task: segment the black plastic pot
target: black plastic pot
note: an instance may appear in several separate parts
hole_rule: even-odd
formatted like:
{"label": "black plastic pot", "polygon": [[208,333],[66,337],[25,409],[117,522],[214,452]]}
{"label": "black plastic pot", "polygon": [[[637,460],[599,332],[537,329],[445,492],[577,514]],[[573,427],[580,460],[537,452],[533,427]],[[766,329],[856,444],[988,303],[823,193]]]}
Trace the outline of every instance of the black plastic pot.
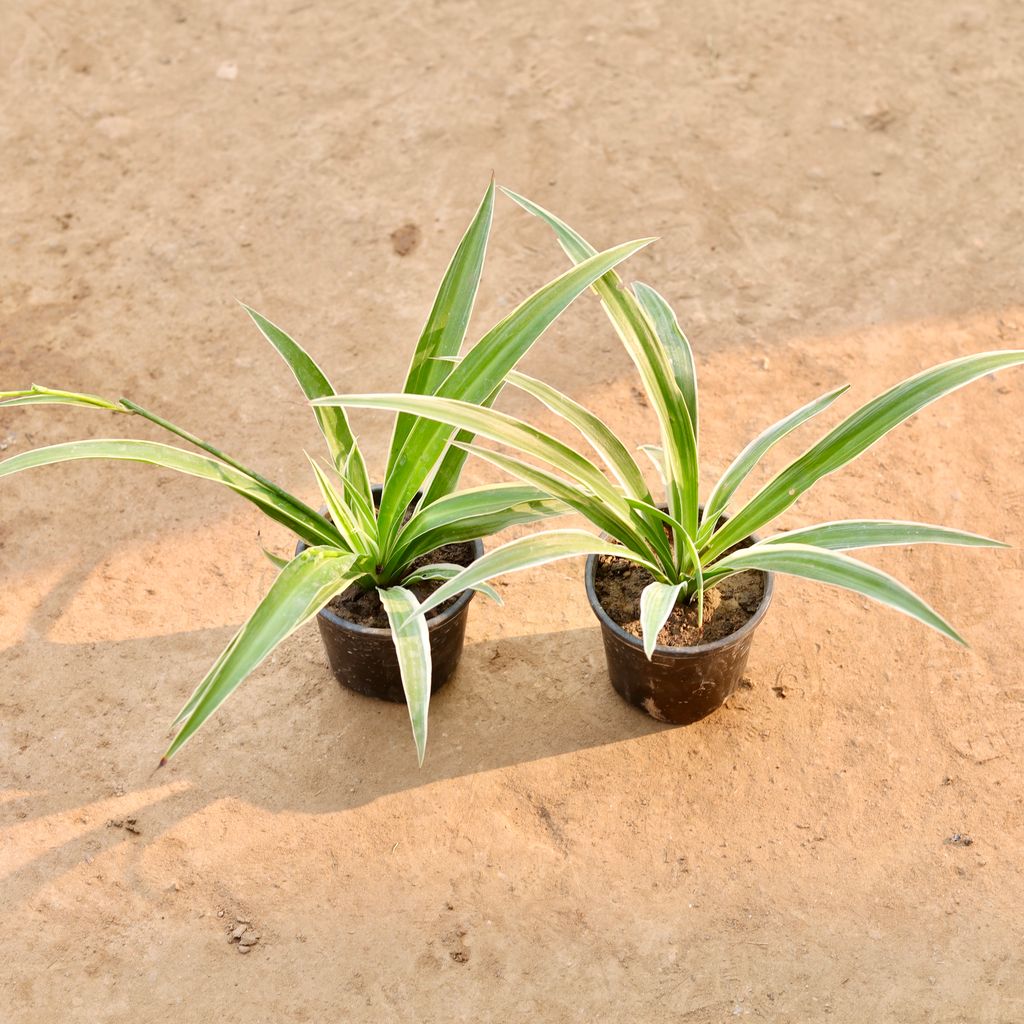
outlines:
{"label": "black plastic pot", "polygon": [[[688,647],[656,646],[650,661],[646,658],[641,640],[620,627],[601,606],[594,586],[599,556],[591,555],[587,560],[585,574],[587,596],[601,626],[608,670],[613,687],[627,701],[644,710],[656,720],[677,724],[691,724],[711,714],[737,689],[744,673],[754,633],[767,611],[773,593],[773,573],[764,572],[765,582],[763,597],[754,615],[736,632],[711,643]],[[751,535],[737,546],[747,547],[758,539]]]}
{"label": "black plastic pot", "polygon": [[[363,626],[343,618],[328,606],[318,612],[317,621],[332,672],[343,686],[365,695],[398,703],[406,702],[396,653],[390,629]],[[431,691],[436,692],[449,680],[461,659],[469,605],[476,592],[468,590],[460,594],[453,604],[428,621],[432,668]],[[475,559],[485,552],[481,540],[472,541]],[[373,490],[374,503],[379,503],[382,488],[376,485]],[[296,555],[308,545],[300,541],[296,549]]]}

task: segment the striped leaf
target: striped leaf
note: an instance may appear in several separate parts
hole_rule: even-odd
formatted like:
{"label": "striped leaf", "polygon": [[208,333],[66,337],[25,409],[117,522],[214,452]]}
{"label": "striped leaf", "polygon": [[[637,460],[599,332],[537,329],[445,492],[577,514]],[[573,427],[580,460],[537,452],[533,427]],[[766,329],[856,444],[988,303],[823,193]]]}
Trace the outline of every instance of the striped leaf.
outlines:
{"label": "striped leaf", "polygon": [[595,415],[579,403],[544,382],[517,371],[512,371],[507,379],[510,384],[530,395],[576,428],[601,457],[628,496],[644,501],[651,501],[651,496],[641,471],[627,449],[613,432]]}
{"label": "striped leaf", "polygon": [[377,552],[371,542],[373,537],[365,533],[329,479],[311,455],[307,451],[306,456],[313,470],[324,503],[330,514],[331,520],[345,542],[345,546],[352,552],[363,554],[371,554],[376,561]]}
{"label": "striped leaf", "polygon": [[431,505],[422,508],[406,523],[386,561],[385,572],[401,564],[406,564],[444,544],[458,543],[491,535],[513,525],[529,524],[549,517],[566,514],[570,509],[538,488],[519,484],[501,484],[467,490],[447,495]]}
{"label": "striped leaf", "polygon": [[770,482],[712,536],[705,558],[713,558],[775,518],[818,480],[853,460],[897,425],[932,402],[986,374],[1024,362],[1024,351],[1009,350],[982,353],[959,358],[924,371],[895,386],[857,410]]}
{"label": "striped leaf", "polygon": [[105,411],[125,413],[125,409],[116,404],[94,395],[53,389],[33,384],[30,389],[10,391],[0,391],[0,408],[16,406],[42,404],[60,404],[98,408]]}
{"label": "striped leaf", "polygon": [[232,466],[214,459],[160,443],[137,440],[111,439],[97,439],[64,443],[22,453],[0,463],[0,478],[26,469],[85,459],[104,459],[139,462],[158,466],[225,485],[257,506],[272,519],[286,526],[310,545],[324,544],[341,546],[343,542],[338,532],[324,517],[309,511],[300,502],[287,500],[280,491],[274,490]]}
{"label": "striped leaf", "polygon": [[[307,398],[312,399],[334,394],[334,388],[316,362],[287,333],[243,302],[243,307],[260,331],[286,362]],[[348,478],[368,500],[371,492],[364,462],[343,409],[334,407],[321,407],[314,410],[337,470],[348,467]]]}
{"label": "striped leaf", "polygon": [[[493,213],[494,185],[492,180],[472,222],[463,237],[444,276],[414,353],[403,390],[407,393],[433,394],[451,370],[441,361],[444,357],[457,355],[461,349],[476,296],[484,262]],[[387,465],[387,474],[391,473],[414,421],[408,414],[400,414],[396,419]]]}
{"label": "striped leaf", "polygon": [[638,282],[633,285],[633,290],[668,355],[674,378],[689,413],[695,439],[699,440],[699,418],[697,377],[693,353],[689,342],[679,325],[676,316],[667,302],[656,290],[645,284]]}
{"label": "striped leaf", "polygon": [[[418,569],[403,581],[403,585],[408,588],[416,583],[435,580],[447,580],[452,578],[462,571],[465,566],[453,563],[434,563]],[[485,596],[500,606],[504,605],[503,598],[494,588],[485,583],[479,583],[471,588]]]}
{"label": "striped leaf", "polygon": [[641,594],[640,607],[640,622],[644,651],[647,659],[651,660],[660,633],[676,604],[683,587],[682,583],[669,585],[654,581],[645,587]]}
{"label": "striped leaf", "polygon": [[311,547],[301,552],[280,573],[269,591],[245,624],[232,640],[178,717],[181,727],[160,763],[165,764],[193,735],[235,689],[267,656],[278,644],[316,614],[335,595],[351,584],[359,574],[353,571],[356,557],[333,548]]}
{"label": "striped leaf", "polygon": [[466,589],[504,574],[519,571],[565,558],[593,554],[602,554],[629,558],[652,569],[650,565],[636,559],[624,548],[579,530],[553,530],[516,539],[483,555],[433,593],[421,606],[421,611],[426,612]]}
{"label": "striped leaf", "polygon": [[765,430],[746,446],[726,470],[714,487],[705,505],[697,542],[702,545],[710,536],[721,515],[725,512],[733,495],[765,453],[792,431],[812,417],[827,408],[850,387],[846,384],[825,394],[797,410]]}
{"label": "striped leaf", "polygon": [[[540,289],[485,335],[447,376],[436,392],[439,397],[478,403],[487,399],[536,340],[567,306],[598,278],[649,242],[645,239],[623,244],[591,257]],[[443,452],[453,432],[452,426],[431,420],[418,420],[411,429],[393,470],[386,480],[378,517],[383,535],[387,536],[400,521],[405,510]]]}
{"label": "striped leaf", "polygon": [[903,612],[961,644],[967,645],[962,637],[928,605],[898,581],[880,570],[840,553],[802,544],[758,544],[733,552],[716,563],[713,570],[715,581],[742,570],[755,569],[784,573],[851,590]]}
{"label": "striped leaf", "polygon": [[647,549],[647,541],[636,531],[644,525],[628,516],[620,517],[601,500],[591,492],[542,469],[508,455],[475,445],[467,444],[461,447],[526,482],[544,490],[549,494],[586,518],[600,530],[615,538],[632,550],[643,552]]}
{"label": "striped leaf", "polygon": [[[676,384],[668,354],[635,296],[623,284],[617,274],[610,271],[594,282],[593,286],[608,316],[638,371],[659,423],[666,455],[665,461],[668,505],[674,517],[683,523],[691,534],[696,534],[698,502],[698,473],[695,425],[691,422],[684,398]],[[525,198],[503,189],[508,196],[530,213],[540,218],[553,229],[562,248],[574,263],[586,259],[594,252],[593,247],[569,226],[545,209]]]}
{"label": "striped leaf", "polygon": [[428,627],[423,615],[419,613],[419,604],[413,594],[402,587],[378,588],[378,593],[390,624],[417,751],[418,763],[422,767],[427,739],[429,701],[431,694],[431,657]]}
{"label": "striped leaf", "polygon": [[972,547],[991,547],[1004,548],[1010,545],[980,535],[922,523],[886,520],[848,520],[824,523],[793,530],[766,538],[761,543],[768,545],[797,543],[832,550],[849,550],[862,548],[933,543]]}
{"label": "striped leaf", "polygon": [[589,489],[620,514],[626,510],[625,500],[592,463],[559,440],[507,414],[463,401],[437,396],[394,394],[339,395],[322,401],[341,403],[349,407],[373,408],[409,412],[423,418],[420,422],[427,422],[425,417],[511,446],[525,453],[541,459]]}

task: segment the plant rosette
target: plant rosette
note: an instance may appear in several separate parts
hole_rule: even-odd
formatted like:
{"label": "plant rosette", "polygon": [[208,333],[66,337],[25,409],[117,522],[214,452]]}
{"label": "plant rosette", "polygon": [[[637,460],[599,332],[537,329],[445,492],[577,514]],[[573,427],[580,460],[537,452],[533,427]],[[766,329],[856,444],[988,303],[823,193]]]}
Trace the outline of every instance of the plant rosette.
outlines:
{"label": "plant rosette", "polygon": [[[587,592],[604,633],[609,673],[618,692],[659,719],[691,722],[713,711],[739,683],[754,632],[767,610],[777,572],[857,592],[911,616],[960,644],[965,641],[935,610],[893,577],[845,553],[860,548],[929,543],[1005,548],[1003,543],[960,530],[915,522],[864,519],[828,522],[759,538],[755,534],[782,514],[821,478],[842,468],[927,404],[981,377],[1024,362],[1024,350],[975,353],[920,371],[854,411],[729,515],[738,490],[757,464],[780,440],[841,398],[848,385],[826,392],[763,431],[736,456],[702,504],[699,498],[699,428],[696,369],[692,349],[667,301],[652,288],[639,282],[628,288],[612,269],[592,284],[636,369],[660,429],[660,444],[640,446],[660,477],[666,501],[656,500],[632,452],[596,414],[544,382],[512,369],[505,381],[535,399],[577,431],[598,459],[506,413],[439,395],[382,394],[334,396],[314,404],[375,408],[430,418],[504,446],[502,452],[462,439],[455,444],[570,507],[600,531],[545,529],[492,550],[445,583],[413,615],[420,614],[468,586],[562,558],[587,555]],[[567,224],[529,200],[506,193],[553,229],[564,252],[578,267],[597,251]],[[626,601],[602,585],[602,577],[625,564]]]}
{"label": "plant rosette", "polygon": [[[422,765],[427,738],[428,705],[432,689],[452,672],[460,654],[470,589],[498,597],[487,584],[458,587],[420,612],[425,591],[466,571],[463,565],[439,560],[437,554],[453,545],[470,544],[470,558],[480,553],[479,539],[513,526],[565,513],[569,507],[533,484],[505,483],[461,490],[457,488],[472,434],[415,414],[396,416],[382,487],[375,497],[362,452],[342,408],[318,405],[313,409],[331,459],[326,467],[308,458],[326,511],[320,512],[206,441],[126,398],[114,403],[98,396],[35,386],[0,393],[0,411],[15,406],[63,404],[140,417],[177,436],[203,453],[145,440],[103,439],[76,441],[20,453],[0,463],[0,478],[26,469],[82,459],[108,459],[147,463],[224,485],[287,528],[302,542],[291,560],[265,552],[280,571],[266,596],[231,640],[175,719],[176,732],[161,763],[174,756],[255,668],[289,635],[319,614],[337,626],[345,617],[323,609],[342,594],[362,595],[383,618],[383,627],[373,635],[379,657],[396,667],[403,699],[407,702],[418,758]],[[539,337],[582,292],[651,239],[627,242],[580,262],[530,296],[471,346],[457,366],[449,361],[462,349],[482,270],[491,225],[495,190],[492,181],[444,276],[412,357],[403,392],[489,406],[499,394],[509,373]],[[336,391],[313,358],[285,332],[251,308],[244,307],[262,334],[284,359],[308,400],[329,399]],[[333,666],[354,689],[373,690],[379,681],[373,657],[339,659],[354,630],[348,630],[343,641],[334,630],[325,639]],[[429,626],[425,615],[455,597],[454,616],[443,610]],[[444,653],[435,672],[432,638],[444,636]],[[393,687],[384,695],[399,699]]]}
{"label": "plant rosette", "polygon": [[[747,570],[719,589],[729,613],[719,617],[720,627],[709,637],[695,621],[692,607],[675,612],[682,628],[673,631],[663,626],[663,634],[684,634],[695,642],[684,644],[658,642],[648,656],[642,638],[639,605],[642,598],[634,592],[644,585],[632,578],[645,572],[624,557],[591,555],[586,558],[584,577],[587,598],[600,626],[610,682],[621,697],[659,721],[680,725],[693,724],[719,708],[741,685],[756,630],[768,612],[774,589],[774,572]],[[602,600],[602,595],[618,590],[618,598],[608,610]],[[748,548],[759,540],[753,535],[740,541],[736,549]],[[716,592],[713,588],[704,599],[715,598]]]}
{"label": "plant rosette", "polygon": [[[372,600],[354,584],[317,613],[317,624],[331,670],[340,684],[363,695],[397,703],[407,702],[398,652],[390,625],[386,620],[376,625],[383,613],[373,614]],[[477,591],[468,588],[426,616],[431,671],[430,694],[434,694],[451,678],[461,659],[470,604]],[[462,560],[440,563],[453,573],[483,555],[484,547],[479,538],[446,548]],[[415,565],[403,584],[407,589],[428,591],[439,585],[430,578],[417,578]],[[431,552],[420,559],[428,573],[439,564]],[[375,506],[379,506],[383,486],[375,484],[372,490]],[[296,557],[309,546],[300,539],[295,550]],[[500,602],[499,596],[488,588],[487,595]],[[414,496],[414,504],[420,500],[421,494]],[[370,612],[363,610],[369,602]]]}

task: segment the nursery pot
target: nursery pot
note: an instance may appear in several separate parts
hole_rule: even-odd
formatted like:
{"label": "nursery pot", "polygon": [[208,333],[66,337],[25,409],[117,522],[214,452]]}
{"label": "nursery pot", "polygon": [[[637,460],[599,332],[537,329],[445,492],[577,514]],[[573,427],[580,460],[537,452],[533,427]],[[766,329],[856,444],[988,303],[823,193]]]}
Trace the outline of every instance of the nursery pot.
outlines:
{"label": "nursery pot", "polygon": [[[317,623],[332,672],[343,686],[365,695],[398,703],[406,702],[396,653],[390,629],[369,627],[345,619],[329,607],[325,607],[317,614]],[[427,621],[432,669],[431,678],[431,693],[436,692],[449,680],[461,659],[469,605],[475,592],[467,589],[449,607]],[[484,552],[482,541],[474,540],[474,558],[479,558]],[[382,488],[375,485],[372,490],[375,504],[379,504]],[[309,546],[300,541],[295,554]],[[412,501],[420,499],[418,493]]]}
{"label": "nursery pot", "polygon": [[[773,592],[773,573],[764,572],[764,593],[754,615],[734,633],[713,642],[687,647],[656,646],[649,662],[641,640],[629,633],[613,620],[601,605],[596,592],[595,580],[599,556],[592,555],[587,558],[585,574],[587,596],[601,626],[608,670],[613,687],[627,701],[642,709],[659,721],[685,725],[698,721],[715,711],[737,688],[743,676],[755,630],[766,614]],[[736,547],[748,547],[758,539],[752,534]]]}

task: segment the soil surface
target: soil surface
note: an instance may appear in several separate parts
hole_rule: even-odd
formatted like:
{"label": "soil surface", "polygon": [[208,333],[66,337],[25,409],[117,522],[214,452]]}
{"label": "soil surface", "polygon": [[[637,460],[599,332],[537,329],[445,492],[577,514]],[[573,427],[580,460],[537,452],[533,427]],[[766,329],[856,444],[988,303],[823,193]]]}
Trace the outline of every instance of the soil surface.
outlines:
{"label": "soil surface", "polygon": [[[508,576],[505,608],[473,601],[461,668],[432,702],[426,763],[418,769],[406,708],[355,695],[333,682],[313,623],[283,642],[167,767],[154,773],[174,716],[276,576],[259,547],[290,552],[295,538],[225,489],[138,464],[67,464],[0,479],[0,1019],[5,1023],[522,1022],[1014,1024],[1024,1019],[1024,687],[1019,662],[1024,623],[1024,370],[983,379],[929,407],[784,513],[780,529],[858,515],[943,523],[1007,540],[1006,551],[922,546],[857,553],[911,586],[969,638],[969,650],[866,598],[782,576],[751,649],[746,683],[721,710],[690,728],[663,727],[613,693],[579,560]],[[304,449],[321,455],[323,443],[302,392],[234,300],[249,302],[305,345],[341,392],[398,389],[439,280],[490,176],[557,212],[597,246],[659,235],[621,270],[665,294],[694,346],[700,375],[702,495],[749,440],[784,415],[845,381],[852,391],[769,453],[744,495],[864,401],[926,366],[974,351],[1024,347],[1023,24],[1019,2],[610,3],[133,3],[22,2],[1,4],[0,390],[37,383],[135,399],[319,505]],[[632,448],[658,439],[631,362],[590,294],[543,336],[522,366],[597,410]],[[476,339],[567,263],[546,226],[500,197],[470,338]],[[0,458],[82,436],[169,439],[140,419],[84,409],[29,407],[0,411]],[[365,411],[351,417],[376,480],[385,469],[390,417]],[[513,392],[501,406],[558,433],[556,419]],[[499,478],[470,458],[467,486]]]}
{"label": "soil surface", "polygon": [[[698,609],[695,602],[674,608],[658,636],[658,645],[679,647],[710,643],[734,633],[753,617],[764,594],[764,574],[756,571],[745,571],[730,577],[704,592],[703,625],[698,625]],[[594,582],[595,591],[602,606],[612,619],[632,635],[641,638],[640,609],[641,593],[654,579],[647,570],[623,559],[610,556],[600,556]]]}
{"label": "soil surface", "polygon": [[[372,628],[388,628],[389,621],[376,589],[364,590],[353,584],[345,591],[330,601],[328,606],[349,621]],[[443,546],[416,559],[410,566],[410,572],[435,563],[447,563],[465,566],[471,564],[474,558],[474,547],[470,542]],[[414,584],[408,588],[421,603],[443,584],[444,580],[429,580]],[[461,594],[457,594],[426,614],[427,621],[441,614],[458,600]]]}

